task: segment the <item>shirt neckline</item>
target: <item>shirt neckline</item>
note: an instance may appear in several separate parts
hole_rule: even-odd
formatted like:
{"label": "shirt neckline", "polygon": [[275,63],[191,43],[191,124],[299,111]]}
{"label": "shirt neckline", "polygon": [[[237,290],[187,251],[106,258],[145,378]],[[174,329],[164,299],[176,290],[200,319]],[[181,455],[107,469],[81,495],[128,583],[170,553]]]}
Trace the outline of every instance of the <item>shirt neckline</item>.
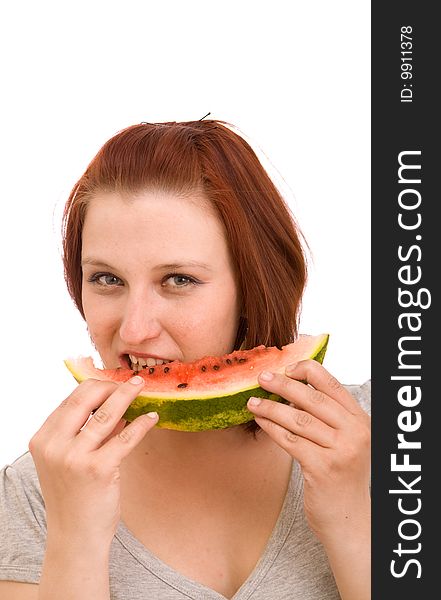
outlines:
{"label": "shirt neckline", "polygon": [[[297,462],[293,460],[290,479],[281,510],[275,525],[263,551],[253,570],[248,577],[230,600],[247,600],[267,574],[283,547],[299,510],[299,502],[302,496],[301,492],[303,487],[300,468]],[[202,584],[183,575],[164,562],[155,555],[134,536],[122,520],[120,520],[115,536],[125,549],[147,570],[160,580],[194,600],[228,600],[224,595]]]}

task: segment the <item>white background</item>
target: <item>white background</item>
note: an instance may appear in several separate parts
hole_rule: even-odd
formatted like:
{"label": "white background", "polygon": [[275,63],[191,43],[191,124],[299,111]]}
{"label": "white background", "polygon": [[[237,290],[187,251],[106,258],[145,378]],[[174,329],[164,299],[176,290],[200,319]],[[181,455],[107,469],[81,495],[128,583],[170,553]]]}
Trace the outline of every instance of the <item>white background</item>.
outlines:
{"label": "white background", "polygon": [[331,333],[325,366],[344,383],[362,383],[370,377],[370,3],[346,1],[208,1],[114,2],[29,0],[3,3],[0,16],[1,100],[1,333],[0,467],[24,452],[33,433],[76,384],[62,363],[65,357],[92,353],[84,323],[76,312],[64,286],[60,249],[60,214],[70,189],[107,138],[126,126],[143,121],[197,120],[206,114],[235,124],[272,165],[312,250],[311,272],[301,320],[301,333]]}

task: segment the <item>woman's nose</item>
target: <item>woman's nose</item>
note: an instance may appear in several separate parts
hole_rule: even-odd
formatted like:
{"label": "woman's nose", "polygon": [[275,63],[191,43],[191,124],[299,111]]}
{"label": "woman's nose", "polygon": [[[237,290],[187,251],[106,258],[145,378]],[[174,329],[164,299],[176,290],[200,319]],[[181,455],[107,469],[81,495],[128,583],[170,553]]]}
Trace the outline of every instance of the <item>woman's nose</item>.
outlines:
{"label": "woman's nose", "polygon": [[146,340],[157,338],[160,334],[161,330],[158,307],[155,307],[153,303],[147,301],[143,298],[134,298],[129,300],[126,304],[120,327],[120,337],[123,342],[131,346],[139,345]]}

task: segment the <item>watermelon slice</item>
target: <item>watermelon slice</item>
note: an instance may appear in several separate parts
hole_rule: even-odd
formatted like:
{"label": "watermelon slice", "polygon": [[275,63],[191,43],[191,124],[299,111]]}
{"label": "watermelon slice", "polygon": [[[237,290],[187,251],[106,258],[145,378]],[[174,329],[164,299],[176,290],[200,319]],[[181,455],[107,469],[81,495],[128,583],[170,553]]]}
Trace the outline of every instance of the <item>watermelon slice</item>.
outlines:
{"label": "watermelon slice", "polygon": [[[264,370],[283,373],[287,365],[309,358],[322,362],[326,351],[329,337],[328,333],[315,336],[301,334],[296,341],[279,349],[275,347],[258,346],[250,350],[239,350],[220,357],[209,356],[190,363],[175,361],[143,370],[137,373],[145,379],[145,385],[140,394],[128,407],[123,418],[129,421],[144,413],[155,411],[159,414],[158,427],[187,431],[198,431],[224,428],[248,422],[254,418],[253,414],[245,407],[249,396],[265,397],[284,402],[283,399],[261,388],[258,384],[257,377]],[[91,378],[123,383],[135,374],[129,369],[120,368],[112,370],[96,368],[90,356],[64,360],[65,364],[78,382]]]}

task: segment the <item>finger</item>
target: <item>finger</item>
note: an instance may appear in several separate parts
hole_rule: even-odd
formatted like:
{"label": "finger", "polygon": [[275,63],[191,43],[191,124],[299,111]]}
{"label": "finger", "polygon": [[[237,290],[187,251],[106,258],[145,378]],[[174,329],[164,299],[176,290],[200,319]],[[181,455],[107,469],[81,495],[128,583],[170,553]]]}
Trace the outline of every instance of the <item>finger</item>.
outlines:
{"label": "finger", "polygon": [[319,363],[314,360],[305,360],[297,363],[286,368],[285,374],[291,378],[305,381],[316,389],[331,397],[352,414],[360,414],[363,410],[355,399],[345,387]]}
{"label": "finger", "polygon": [[248,402],[248,409],[258,417],[263,417],[272,421],[280,425],[286,430],[311,441],[325,448],[329,448],[333,446],[336,430],[330,427],[309,413],[271,400],[256,398],[250,398]]}
{"label": "finger", "polygon": [[111,433],[103,440],[102,445],[103,445],[110,439],[114,436],[119,434],[125,427],[127,423],[124,419],[120,419],[120,420],[115,427]]}
{"label": "finger", "polygon": [[280,425],[264,417],[259,417],[255,416],[255,421],[271,438],[291,456],[296,459],[303,468],[306,466],[310,468],[314,465],[320,465],[323,461],[323,453],[330,452],[320,446],[286,429]]}
{"label": "finger", "polygon": [[346,421],[349,415],[345,408],[325,393],[301,382],[279,373],[274,373],[270,381],[263,378],[263,374],[259,375],[259,384],[267,390],[280,396],[297,408],[304,410],[332,428],[340,428],[342,423]]}
{"label": "finger", "polygon": [[94,413],[86,425],[81,430],[77,437],[78,440],[86,450],[97,449],[113,431],[120,421],[122,416],[131,402],[136,398],[143,386],[144,382],[143,378],[139,376],[134,376],[126,382],[119,385],[99,408]]}
{"label": "finger", "polygon": [[137,417],[116,435],[111,438],[97,450],[97,454],[100,460],[107,461],[111,461],[118,465],[129,454],[151,429],[155,426],[158,421],[158,414],[154,411]]}
{"label": "finger", "polygon": [[39,431],[45,434],[57,437],[61,437],[70,439],[74,438],[87,421],[92,411],[99,407],[117,387],[117,383],[88,379],[77,386],[73,392],[48,416]]}

